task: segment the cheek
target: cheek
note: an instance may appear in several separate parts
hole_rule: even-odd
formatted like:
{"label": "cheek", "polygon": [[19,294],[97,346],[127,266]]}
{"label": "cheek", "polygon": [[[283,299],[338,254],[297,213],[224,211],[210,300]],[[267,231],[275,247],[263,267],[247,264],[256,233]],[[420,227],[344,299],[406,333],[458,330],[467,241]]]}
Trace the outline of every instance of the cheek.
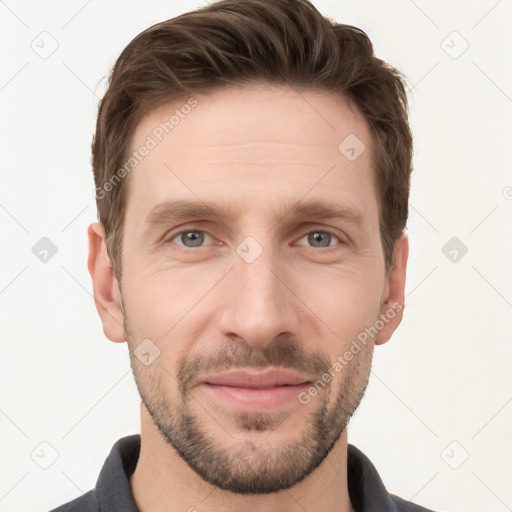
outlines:
{"label": "cheek", "polygon": [[126,292],[129,297],[129,306],[127,310],[129,314],[130,326],[136,331],[139,338],[149,338],[156,344],[165,358],[167,367],[173,361],[177,360],[180,355],[187,352],[200,330],[210,318],[212,311],[206,309],[212,305],[209,292],[218,280],[217,275],[194,272],[189,269],[185,272],[180,269],[171,269],[166,271],[150,272],[145,270],[139,274],[137,280],[132,282]]}
{"label": "cheek", "polygon": [[374,323],[379,314],[382,285],[380,278],[369,273],[332,272],[321,277],[317,276],[306,283],[302,282],[299,293],[308,307],[315,312],[326,326],[326,333],[334,343],[336,349],[340,350],[358,336],[365,328]]}

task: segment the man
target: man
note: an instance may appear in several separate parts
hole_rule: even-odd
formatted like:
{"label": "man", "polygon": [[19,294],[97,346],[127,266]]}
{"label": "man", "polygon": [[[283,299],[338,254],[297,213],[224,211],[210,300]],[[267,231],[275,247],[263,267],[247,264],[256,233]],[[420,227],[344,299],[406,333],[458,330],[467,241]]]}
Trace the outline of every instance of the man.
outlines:
{"label": "man", "polygon": [[408,244],[404,229],[407,218],[412,149],[404,84],[399,72],[374,56],[371,42],[362,30],[325,19],[307,0],[224,0],[153,26],[134,39],[117,60],[100,107],[92,149],[99,222],[89,226],[89,261],[95,300],[106,337],[115,342],[128,342],[131,364],[141,399],[141,434],[119,439],[105,463],[95,489],[56,511],[149,512],[202,511],[423,511],[427,510],[388,493],[371,461],[347,440],[347,425],[367,386],[374,346],[387,342],[402,319]]}

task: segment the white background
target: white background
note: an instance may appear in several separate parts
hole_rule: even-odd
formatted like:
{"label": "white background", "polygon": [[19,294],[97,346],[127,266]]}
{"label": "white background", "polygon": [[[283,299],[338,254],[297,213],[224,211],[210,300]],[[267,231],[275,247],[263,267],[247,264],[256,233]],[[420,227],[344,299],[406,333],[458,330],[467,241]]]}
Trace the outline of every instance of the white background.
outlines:
{"label": "white background", "polygon": [[[318,0],[314,3],[322,13],[365,30],[373,40],[377,55],[405,72],[409,85],[415,153],[408,232],[411,242],[405,320],[389,344],[376,348],[372,380],[362,404],[349,429],[349,441],[364,451],[377,467],[389,491],[433,509],[464,512],[512,510],[512,384],[511,380],[512,280],[512,153],[511,1],[507,0],[455,1],[396,0],[387,2]],[[104,337],[91,294],[92,288],[87,268],[87,226],[96,219],[90,151],[98,98],[103,93],[104,79],[121,50],[138,33],[150,25],[204,4],[200,1],[156,1],[133,2],[86,0],[36,2],[5,0],[0,1],[1,190],[0,195],[1,250],[0,297],[1,324],[0,479],[0,511],[46,511],[91,489],[114,441],[139,430],[139,397],[131,374],[126,344],[113,344]],[[31,248],[45,235],[58,247],[58,253],[45,264],[35,257]],[[468,248],[468,253],[452,263],[441,250],[455,236]],[[43,36],[46,49],[58,43],[56,51],[45,60],[33,50]],[[53,450],[40,442],[48,442],[59,456],[47,470],[36,465],[34,453],[50,464]],[[470,46],[459,58],[452,58],[465,44],[453,31],[457,31]]]}

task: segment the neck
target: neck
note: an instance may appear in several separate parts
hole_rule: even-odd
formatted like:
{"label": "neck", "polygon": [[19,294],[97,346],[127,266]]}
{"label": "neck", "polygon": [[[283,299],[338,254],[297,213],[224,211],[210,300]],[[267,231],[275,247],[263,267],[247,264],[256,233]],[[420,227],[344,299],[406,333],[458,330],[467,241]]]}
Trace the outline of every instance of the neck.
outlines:
{"label": "neck", "polygon": [[343,512],[355,512],[349,498],[347,480],[347,439],[346,428],[327,457],[317,469],[302,481],[289,489],[265,495],[239,495],[218,488],[206,482],[190,468],[177,452],[167,443],[154,424],[145,407],[141,405],[141,451],[136,468],[130,479],[130,487],[139,512],[175,512],[179,511],[198,512],[226,511],[267,512],[278,510],[285,512],[312,512],[328,510]]}

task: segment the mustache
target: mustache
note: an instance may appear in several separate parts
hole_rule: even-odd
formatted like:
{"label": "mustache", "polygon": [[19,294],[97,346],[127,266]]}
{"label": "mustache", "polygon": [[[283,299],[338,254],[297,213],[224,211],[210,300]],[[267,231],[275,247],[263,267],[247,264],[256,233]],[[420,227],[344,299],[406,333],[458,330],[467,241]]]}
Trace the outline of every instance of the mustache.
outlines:
{"label": "mustache", "polygon": [[306,352],[304,345],[300,340],[295,339],[291,340],[281,336],[274,339],[261,349],[256,349],[243,340],[237,341],[231,340],[210,356],[197,352],[179,360],[177,378],[181,391],[186,394],[194,384],[199,375],[206,373],[217,373],[227,371],[231,369],[244,369],[248,368],[264,370],[269,367],[277,367],[320,376],[328,371],[330,362],[326,355],[319,351]]}

